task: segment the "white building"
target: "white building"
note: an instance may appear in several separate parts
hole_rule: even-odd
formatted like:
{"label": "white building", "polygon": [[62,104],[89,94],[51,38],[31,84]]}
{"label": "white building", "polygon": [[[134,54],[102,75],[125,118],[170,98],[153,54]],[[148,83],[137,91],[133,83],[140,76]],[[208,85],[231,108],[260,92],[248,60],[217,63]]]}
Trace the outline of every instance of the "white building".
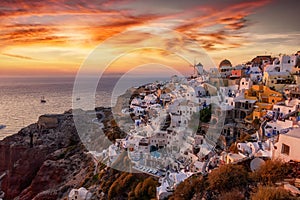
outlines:
{"label": "white building", "polygon": [[263,83],[267,86],[276,90],[282,90],[286,85],[294,83],[293,82],[293,78],[290,72],[282,72],[266,71],[268,72],[264,72],[263,79]]}
{"label": "white building", "polygon": [[158,97],[153,94],[149,94],[144,97],[144,102],[145,100],[146,104],[155,104],[157,99],[157,98]]}
{"label": "white building", "polygon": [[223,97],[227,96],[230,97],[235,96],[238,92],[239,86],[237,85],[230,85],[232,86],[224,87],[220,87],[219,91],[220,93]]}
{"label": "white building", "polygon": [[262,79],[263,75],[261,69],[259,67],[255,66],[256,67],[251,67],[247,73],[248,74],[250,75],[250,79],[254,82],[260,82]]}
{"label": "white building", "polygon": [[132,108],[138,106],[140,106],[142,104],[142,100],[139,98],[134,98],[131,102],[131,106],[130,107]]}
{"label": "white building", "polygon": [[194,66],[195,70],[195,71],[194,74],[195,72],[194,76],[198,76],[203,74],[204,72],[203,65],[199,62],[198,64]]}
{"label": "white building", "polygon": [[206,96],[204,95],[206,95],[206,91],[202,86],[198,85],[194,87],[194,89],[196,97]]}
{"label": "white building", "polygon": [[291,160],[295,161],[300,162],[300,146],[299,148],[300,140],[300,129],[292,129],[294,130],[290,130],[288,133],[279,135],[279,139],[277,143],[275,145],[274,154],[274,158],[280,158],[287,162]]}
{"label": "white building", "polygon": [[205,169],[206,169],[207,164],[208,163],[204,162],[197,161],[193,163],[193,167],[192,167],[194,172],[198,172],[205,173]]}
{"label": "white building", "polygon": [[278,72],[292,72],[293,67],[296,65],[297,59],[297,55],[290,55],[292,56],[286,55],[281,55],[280,57],[275,59],[271,65],[266,65],[265,71],[271,72],[269,71]]}
{"label": "white building", "polygon": [[171,114],[171,127],[175,128],[178,127],[186,127],[188,124],[189,118],[186,116],[175,113],[176,114]]}
{"label": "white building", "polygon": [[248,157],[240,153],[236,154],[237,153],[230,153],[222,152],[221,155],[220,160],[225,163],[228,164],[238,162],[246,158]]}
{"label": "white building", "polygon": [[170,173],[168,172],[165,177],[161,181],[161,186],[157,187],[157,199],[162,200],[160,199],[165,199],[172,194],[177,185],[193,174],[191,173],[186,173],[182,172],[176,173]]}
{"label": "white building", "polygon": [[239,90],[242,91],[247,90],[251,88],[253,84],[253,81],[249,78],[242,78],[240,81]]}
{"label": "white building", "polygon": [[243,155],[259,157],[267,157],[271,158],[271,150],[273,146],[271,141],[269,140],[268,140],[264,142],[253,142],[241,143],[237,143],[237,147],[240,153],[244,154]]}
{"label": "white building", "polygon": [[168,139],[168,135],[166,131],[159,131],[154,134],[149,138],[149,142],[151,146],[161,147],[165,147],[167,145]]}
{"label": "white building", "polygon": [[209,71],[210,76],[215,77],[220,77],[220,74],[218,68],[210,68]]}
{"label": "white building", "polygon": [[294,112],[298,111],[298,110],[300,107],[300,100],[298,99],[291,99],[289,100],[284,101],[286,102],[281,102],[274,105],[273,108],[274,111],[278,112],[278,116],[283,117],[284,117]]}
{"label": "white building", "polygon": [[292,126],[293,128],[293,121],[288,120],[282,121],[279,120],[275,121],[271,121],[266,124],[265,129],[265,135],[269,137],[270,137],[283,133],[287,132]]}
{"label": "white building", "polygon": [[68,196],[68,200],[87,200],[91,199],[91,193],[86,189],[82,187],[78,189],[72,189],[69,194]]}

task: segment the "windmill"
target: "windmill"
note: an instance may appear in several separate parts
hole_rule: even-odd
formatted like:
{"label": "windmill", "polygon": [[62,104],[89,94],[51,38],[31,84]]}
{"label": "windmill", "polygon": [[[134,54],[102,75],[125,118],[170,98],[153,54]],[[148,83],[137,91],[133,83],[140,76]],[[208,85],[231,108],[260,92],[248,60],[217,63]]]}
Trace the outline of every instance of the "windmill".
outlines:
{"label": "windmill", "polygon": [[198,77],[198,75],[203,75],[204,72],[204,68],[201,62],[198,62],[198,64],[196,64],[196,58],[194,58],[194,64],[190,66],[194,67],[193,68],[193,76]]}

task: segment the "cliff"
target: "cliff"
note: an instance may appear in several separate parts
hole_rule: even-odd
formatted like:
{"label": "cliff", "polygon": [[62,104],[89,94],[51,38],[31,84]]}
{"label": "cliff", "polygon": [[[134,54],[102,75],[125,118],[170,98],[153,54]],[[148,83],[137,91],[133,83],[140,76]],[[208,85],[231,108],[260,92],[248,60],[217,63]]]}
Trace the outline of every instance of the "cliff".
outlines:
{"label": "cliff", "polygon": [[[67,112],[63,115],[41,116],[38,122],[20,130],[17,134],[8,137],[0,142],[0,175],[6,173],[1,182],[1,190],[5,192],[5,199],[13,199],[17,197],[24,200],[39,199],[58,199],[64,197],[70,188],[80,186],[83,178],[93,170],[94,163],[91,156],[87,154],[85,148],[81,143],[75,127],[72,114]],[[92,169],[88,170],[90,165]]]}
{"label": "cliff", "polygon": [[[1,186],[0,191],[5,192],[5,199],[36,200],[49,200],[66,199],[71,189],[83,187],[87,188],[92,195],[92,199],[139,199],[142,197],[145,199],[155,198],[156,186],[158,186],[158,180],[148,175],[135,173],[132,174],[118,171],[110,168],[100,163],[96,163],[94,158],[88,152],[81,141],[89,140],[89,148],[95,149],[102,144],[99,135],[99,126],[95,125],[86,136],[80,138],[76,129],[73,116],[71,110],[63,114],[55,115],[44,115],[39,118],[38,122],[20,130],[17,134],[8,137],[0,142],[0,176],[5,173],[4,177],[1,182]],[[97,117],[102,119],[104,126],[102,129],[106,137],[113,141],[117,138],[125,137],[125,133],[119,129],[110,108],[96,108],[95,110],[100,113]],[[85,111],[79,111],[84,115],[80,116],[80,120],[83,124],[92,123],[92,119],[87,115]]]}

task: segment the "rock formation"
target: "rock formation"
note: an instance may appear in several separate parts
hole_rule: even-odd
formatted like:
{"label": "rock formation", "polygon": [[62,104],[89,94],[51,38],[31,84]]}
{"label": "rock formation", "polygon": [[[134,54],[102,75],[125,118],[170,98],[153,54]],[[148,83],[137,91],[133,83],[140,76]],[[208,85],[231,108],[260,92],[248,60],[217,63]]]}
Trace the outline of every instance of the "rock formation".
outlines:
{"label": "rock formation", "polygon": [[[85,176],[93,170],[94,163],[91,156],[87,154],[85,148],[81,143],[75,127],[72,115],[66,113],[63,115],[41,116],[38,122],[20,130],[17,134],[8,137],[0,142],[0,174],[6,172],[1,184],[1,190],[5,192],[5,199],[13,199],[17,197],[24,200],[39,199],[59,199],[66,195],[69,189],[80,185]],[[30,135],[33,136],[33,145],[30,149]],[[91,167],[90,171],[88,170],[90,165]]]}
{"label": "rock formation", "polygon": [[[98,126],[92,122],[95,115],[90,115],[83,111],[75,112],[80,114],[80,125],[74,123],[76,117],[71,114],[75,111],[68,111],[61,115],[45,115],[40,117],[38,122],[20,130],[17,134],[7,137],[0,142],[0,176],[5,173],[7,174],[1,179],[1,186],[0,191],[5,192],[4,200],[12,199],[29,200],[54,200],[61,199],[66,200],[69,193],[73,188],[78,188],[83,187],[87,188],[92,195],[92,200],[105,199],[138,199],[142,197],[145,199],[150,199],[155,197],[155,189],[158,184],[156,179],[145,174],[131,173],[120,172],[97,162],[88,152],[86,148],[97,150],[97,147],[102,146],[102,138],[106,137],[113,141],[126,135],[117,125],[110,108],[101,108],[95,108],[97,113],[102,113],[96,116],[101,117],[104,126],[100,131]],[[81,128],[88,124],[92,124],[84,135],[78,135]],[[85,141],[89,141],[89,146],[84,146]]]}

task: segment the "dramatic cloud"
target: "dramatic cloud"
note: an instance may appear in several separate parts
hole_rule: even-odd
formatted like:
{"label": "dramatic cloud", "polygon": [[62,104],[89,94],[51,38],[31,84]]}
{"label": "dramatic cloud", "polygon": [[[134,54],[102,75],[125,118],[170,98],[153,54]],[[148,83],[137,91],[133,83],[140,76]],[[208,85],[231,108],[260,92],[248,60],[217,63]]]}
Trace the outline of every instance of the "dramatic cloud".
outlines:
{"label": "dramatic cloud", "polygon": [[[144,13],[124,8],[121,7],[133,2],[118,0],[111,1],[89,2],[81,0],[70,1],[61,1],[57,0],[41,1],[36,0],[28,1],[19,0],[17,1],[1,1],[0,19],[3,21],[1,29],[3,30],[0,37],[3,43],[10,43],[19,44],[23,42],[25,44],[38,42],[52,43],[63,43],[76,40],[71,33],[69,36],[64,30],[71,26],[75,31],[85,31],[86,37],[80,39],[82,43],[99,42],[115,34],[136,26],[161,24],[162,26],[173,27],[177,31],[181,32],[203,44],[203,47],[209,50],[216,49],[214,44],[221,44],[225,48],[233,46],[229,39],[238,35],[237,31],[247,26],[246,16],[253,12],[253,10],[268,3],[270,1],[256,1],[241,3],[229,4],[225,7],[221,9],[215,8],[214,4],[210,5],[204,5],[186,10],[177,11],[172,14],[163,13],[159,14]],[[216,30],[206,31],[217,25],[221,26]],[[20,21],[26,22],[25,24],[15,23]]]}
{"label": "dramatic cloud", "polygon": [[[77,58],[81,58],[89,52],[100,43],[116,34],[137,28],[148,27],[159,27],[168,28],[186,36],[182,41],[171,41],[175,38],[167,38],[162,42],[167,50],[179,48],[178,44],[186,44],[190,42],[196,42],[207,51],[212,53],[243,48],[258,41],[262,43],[270,40],[266,37],[264,41],[255,35],[255,28],[249,33],[250,28],[256,27],[260,20],[253,20],[252,16],[261,9],[277,3],[270,0],[253,0],[239,1],[235,0],[225,1],[221,0],[196,2],[191,0],[182,1],[160,1],[156,0],[150,1],[116,0],[88,1],[84,0],[47,0],[43,1],[37,0],[1,0],[0,5],[0,53],[10,58],[23,58],[29,61],[31,57],[17,55],[30,55],[33,49],[39,48],[41,52],[36,52],[34,57],[40,60],[45,59],[44,55],[50,50],[56,51],[58,56],[60,51],[70,51],[74,50],[78,53]],[[116,46],[111,48],[119,48],[118,44],[126,45],[131,43],[147,41],[147,34],[143,35],[139,34],[130,38],[125,38],[121,41],[116,41]],[[60,65],[75,64],[71,61],[55,59],[55,52],[44,62],[47,64]],[[14,64],[10,62],[9,66],[20,65],[19,59]],[[167,53],[162,51],[161,56]],[[190,49],[191,54],[194,49]],[[264,17],[264,13],[260,15]]]}
{"label": "dramatic cloud", "polygon": [[[271,1],[254,1],[252,2],[246,2],[229,5],[226,7],[221,9],[217,9],[213,7],[206,7],[204,10],[203,7],[194,8],[194,9],[190,11],[190,15],[194,13],[194,18],[189,18],[185,20],[180,24],[176,28],[176,30],[185,34],[198,41],[204,45],[202,46],[208,50],[225,49],[235,48],[243,45],[244,40],[238,38],[241,38],[241,33],[243,28],[247,27],[248,23],[247,16],[254,12],[258,8],[265,5]],[[200,16],[196,14],[201,13]]]}

